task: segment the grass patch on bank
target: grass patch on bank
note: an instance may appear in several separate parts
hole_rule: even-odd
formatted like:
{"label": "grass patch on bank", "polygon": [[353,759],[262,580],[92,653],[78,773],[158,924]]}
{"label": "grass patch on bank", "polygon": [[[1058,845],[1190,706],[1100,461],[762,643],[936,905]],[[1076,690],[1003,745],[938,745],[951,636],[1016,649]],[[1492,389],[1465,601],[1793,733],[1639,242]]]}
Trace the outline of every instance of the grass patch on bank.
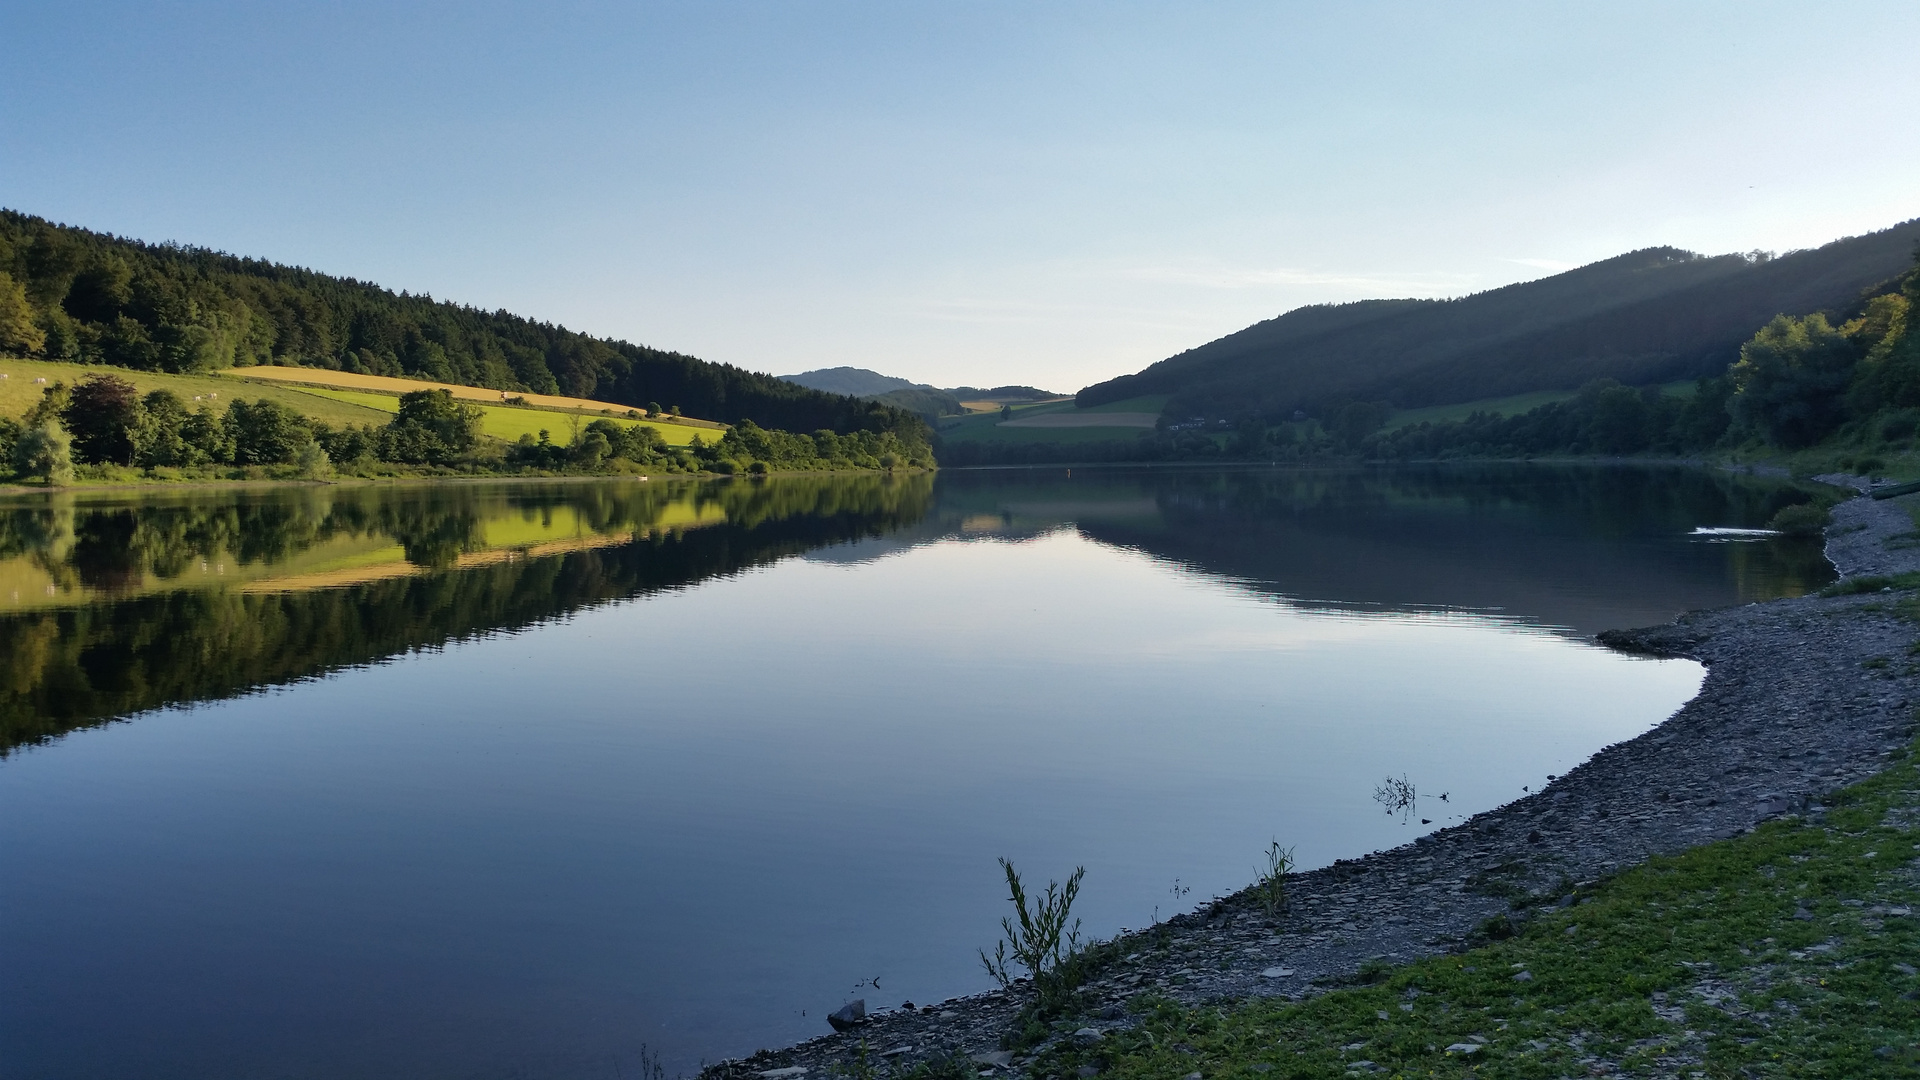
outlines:
{"label": "grass patch on bank", "polygon": [[1089,1068],[1115,1080],[1238,1077],[1248,1080],[1353,1076],[1545,1078],[1598,1075],[1758,1076],[1855,1078],[1920,1076],[1920,796],[1920,757],[1909,747],[1882,774],[1835,794],[1826,813],[1767,822],[1750,834],[1662,858],[1577,890],[1570,905],[1539,914],[1509,938],[1464,953],[1364,972],[1362,982],[1298,1003],[1265,999],[1232,1007],[1183,1007],[1161,998],[1135,1001],[1147,1013],[1138,1027],[1111,1032],[1091,1048],[1064,1043],[1033,1063],[1035,1076],[1072,1077]]}

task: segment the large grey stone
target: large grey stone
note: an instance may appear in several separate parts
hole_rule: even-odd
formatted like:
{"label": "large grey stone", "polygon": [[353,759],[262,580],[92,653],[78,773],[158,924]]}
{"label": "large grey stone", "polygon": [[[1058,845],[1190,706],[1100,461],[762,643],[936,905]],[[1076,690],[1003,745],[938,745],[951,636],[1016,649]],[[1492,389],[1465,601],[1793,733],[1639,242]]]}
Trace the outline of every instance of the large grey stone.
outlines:
{"label": "large grey stone", "polygon": [[829,1024],[837,1031],[847,1031],[866,1020],[866,1008],[864,999],[856,999],[828,1016]]}

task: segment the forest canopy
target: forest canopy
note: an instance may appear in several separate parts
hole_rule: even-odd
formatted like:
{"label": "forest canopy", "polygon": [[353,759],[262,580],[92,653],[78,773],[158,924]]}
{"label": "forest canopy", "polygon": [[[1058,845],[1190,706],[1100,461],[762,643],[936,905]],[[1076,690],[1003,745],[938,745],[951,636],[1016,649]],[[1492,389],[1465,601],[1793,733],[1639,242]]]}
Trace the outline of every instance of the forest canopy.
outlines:
{"label": "forest canopy", "polygon": [[903,409],[809,389],[768,375],[617,340],[593,337],[498,310],[492,312],[275,263],[177,244],[147,244],[0,209],[0,353],[171,372],[196,372],[268,364],[312,367],[606,400],[638,407],[661,401],[689,415],[730,423],[750,420],[774,430],[892,433],[901,443],[924,448],[929,436],[923,420]]}

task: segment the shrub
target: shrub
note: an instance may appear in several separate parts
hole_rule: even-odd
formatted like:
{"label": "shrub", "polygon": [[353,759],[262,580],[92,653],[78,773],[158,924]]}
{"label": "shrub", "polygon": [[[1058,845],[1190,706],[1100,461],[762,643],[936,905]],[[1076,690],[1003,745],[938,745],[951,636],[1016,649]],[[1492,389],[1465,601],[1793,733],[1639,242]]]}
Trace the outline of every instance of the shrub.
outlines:
{"label": "shrub", "polygon": [[16,475],[24,479],[41,479],[52,486],[70,483],[74,477],[70,437],[57,421],[46,420],[28,429],[16,441],[13,448],[13,464]]}
{"label": "shrub", "polygon": [[293,464],[299,469],[301,476],[312,479],[322,479],[331,473],[331,463],[328,453],[317,440],[310,438],[297,447],[293,456]]}
{"label": "shrub", "polygon": [[1050,880],[1043,894],[1030,906],[1020,876],[1009,860],[1001,857],[1000,862],[1009,887],[1017,918],[1002,919],[1003,938],[992,957],[980,950],[980,958],[988,973],[1004,987],[1010,987],[1015,977],[1008,961],[1018,963],[1038,982],[1044,981],[1080,950],[1079,919],[1067,923],[1084,875],[1084,867],[1076,868],[1064,887]]}
{"label": "shrub", "polygon": [[1820,536],[1831,518],[1828,509],[1815,503],[1804,503],[1781,508],[1768,523],[1767,527],[1788,536]]}

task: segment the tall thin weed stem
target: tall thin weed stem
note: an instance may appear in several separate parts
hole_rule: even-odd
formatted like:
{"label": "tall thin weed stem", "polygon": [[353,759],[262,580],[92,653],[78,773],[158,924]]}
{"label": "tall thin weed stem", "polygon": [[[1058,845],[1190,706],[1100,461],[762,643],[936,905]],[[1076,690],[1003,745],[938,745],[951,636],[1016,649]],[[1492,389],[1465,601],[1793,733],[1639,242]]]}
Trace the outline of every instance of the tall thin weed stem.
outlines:
{"label": "tall thin weed stem", "polygon": [[1265,853],[1267,865],[1261,872],[1257,887],[1259,897],[1269,916],[1277,917],[1283,913],[1287,905],[1286,880],[1295,867],[1294,847],[1282,848],[1274,838]]}
{"label": "tall thin weed stem", "polygon": [[1030,903],[1019,874],[1008,859],[998,860],[1006,877],[1016,915],[1002,918],[1003,937],[992,956],[980,949],[980,957],[988,973],[1007,989],[1016,979],[1012,964],[1023,968],[1037,983],[1061,967],[1080,947],[1080,919],[1069,920],[1085,870],[1078,866],[1063,887],[1050,879],[1044,892]]}

